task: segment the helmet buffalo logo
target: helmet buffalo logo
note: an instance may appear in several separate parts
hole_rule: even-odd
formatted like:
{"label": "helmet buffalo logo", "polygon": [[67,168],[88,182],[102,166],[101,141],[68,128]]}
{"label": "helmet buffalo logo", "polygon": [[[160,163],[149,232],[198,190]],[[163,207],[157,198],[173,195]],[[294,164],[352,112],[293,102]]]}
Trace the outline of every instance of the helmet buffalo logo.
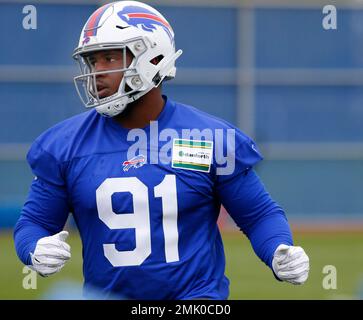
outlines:
{"label": "helmet buffalo logo", "polygon": [[134,167],[135,169],[139,168],[145,164],[146,162],[145,156],[143,155],[138,155],[129,160],[124,161],[123,164],[123,171],[127,172],[130,168]]}
{"label": "helmet buffalo logo", "polygon": [[138,29],[140,25],[143,30],[148,32],[152,32],[156,29],[155,25],[161,26],[169,36],[171,42],[173,42],[173,36],[171,31],[171,27],[167,21],[153,12],[141,7],[133,6],[126,6],[122,11],[118,12],[118,15],[123,21],[132,26],[138,27]]}
{"label": "helmet buffalo logo", "polygon": [[87,44],[90,40],[90,37],[86,36],[83,41],[82,44],[83,45]]}

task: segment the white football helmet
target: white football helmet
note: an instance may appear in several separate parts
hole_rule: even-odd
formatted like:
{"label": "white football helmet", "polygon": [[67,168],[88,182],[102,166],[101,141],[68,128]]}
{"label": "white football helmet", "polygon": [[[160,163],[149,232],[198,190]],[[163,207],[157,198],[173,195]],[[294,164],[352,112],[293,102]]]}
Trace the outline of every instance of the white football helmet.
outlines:
{"label": "white football helmet", "polygon": [[[173,79],[176,73],[175,60],[182,54],[182,50],[175,51],[174,32],[165,18],[156,10],[148,5],[135,1],[119,1],[102,6],[91,15],[82,30],[78,46],[74,51],[73,56],[79,64],[81,71],[81,75],[75,77],[74,80],[77,91],[86,108],[95,108],[102,115],[112,117],[122,112],[128,104],[138,99],[165,80]],[[123,50],[123,68],[115,70],[97,72],[93,71],[87,57],[92,52],[104,50],[114,50],[116,49]],[[123,76],[117,92],[107,97],[100,98],[98,92],[96,84],[96,75],[111,72],[123,72]],[[130,50],[134,57],[130,65],[126,66],[126,49]],[[152,63],[153,58],[158,58],[158,64]]]}

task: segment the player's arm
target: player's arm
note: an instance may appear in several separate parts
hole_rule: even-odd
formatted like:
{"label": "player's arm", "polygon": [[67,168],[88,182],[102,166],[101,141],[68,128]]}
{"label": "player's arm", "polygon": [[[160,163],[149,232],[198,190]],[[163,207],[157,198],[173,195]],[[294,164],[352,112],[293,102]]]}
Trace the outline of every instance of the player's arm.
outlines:
{"label": "player's arm", "polygon": [[20,217],[14,229],[14,240],[17,253],[21,261],[25,264],[30,266],[43,276],[47,276],[60,270],[70,257],[70,247],[65,241],[66,237],[68,233],[62,230],[66,222],[70,210],[69,207],[65,185],[61,174],[59,165],[52,155],[46,152],[35,142],[28,154],[28,160],[36,177],[33,181],[31,185],[27,200],[22,209]]}
{"label": "player's arm", "polygon": [[280,280],[287,281],[296,284],[305,282],[307,278],[309,269],[309,259],[302,248],[293,246],[293,241],[290,228],[284,212],[280,206],[273,200],[252,168],[253,165],[262,159],[252,141],[241,140],[237,141],[236,160],[236,168],[233,174],[224,176],[217,176],[216,181],[216,190],[218,197],[237,225],[246,235],[249,239],[255,252],[261,260],[265,262],[273,271],[275,276]]}

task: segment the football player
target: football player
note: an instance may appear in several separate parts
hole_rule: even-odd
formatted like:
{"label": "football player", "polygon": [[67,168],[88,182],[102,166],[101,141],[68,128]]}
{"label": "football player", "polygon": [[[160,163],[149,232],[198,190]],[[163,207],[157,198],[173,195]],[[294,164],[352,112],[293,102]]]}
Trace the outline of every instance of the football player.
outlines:
{"label": "football player", "polygon": [[[73,56],[80,65],[81,74],[75,78],[76,88],[88,111],[66,120],[49,129],[34,141],[27,157],[35,177],[14,232],[17,254],[23,263],[30,266],[42,276],[48,276],[60,271],[71,256],[70,247],[66,242],[68,232],[63,230],[69,214],[73,214],[82,241],[85,296],[88,288],[98,288],[105,299],[116,294],[131,299],[227,299],[229,294],[229,281],[225,275],[225,258],[223,245],[217,222],[221,204],[225,207],[240,229],[249,239],[257,256],[270,268],[276,279],[302,285],[308,279],[309,259],[303,249],[294,245],[291,232],[284,211],[269,195],[253,168],[262,158],[253,141],[237,128],[224,121],[162,95],[161,83],[176,77],[175,61],[183,52],[175,49],[174,32],[165,17],[152,7],[136,1],[119,1],[102,6],[90,16],[83,29]],[[210,132],[211,134],[197,139],[185,136],[185,129],[189,132]],[[157,126],[158,143],[139,144],[135,149],[136,140],[154,141],[155,122]],[[229,171],[221,160],[226,153],[233,166]]]}

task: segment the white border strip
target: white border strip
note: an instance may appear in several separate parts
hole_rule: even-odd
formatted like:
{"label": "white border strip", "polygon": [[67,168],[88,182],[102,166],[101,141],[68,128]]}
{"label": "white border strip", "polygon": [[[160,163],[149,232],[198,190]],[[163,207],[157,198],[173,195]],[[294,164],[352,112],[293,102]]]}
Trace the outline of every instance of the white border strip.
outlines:
{"label": "white border strip", "polygon": [[254,50],[255,46],[255,38],[254,25],[255,12],[250,9],[239,9],[238,20],[238,31],[237,35],[239,40],[237,44],[237,63],[240,69],[237,70],[238,78],[237,103],[236,110],[238,127],[244,128],[244,130],[251,138],[255,139],[255,91],[256,87],[254,66],[255,62],[254,60],[255,54]]}
{"label": "white border strip", "polygon": [[[341,0],[339,1],[335,0],[333,4],[325,0],[252,0],[248,1],[238,0],[161,0],[144,0],[142,1],[150,5],[156,5],[172,7],[189,7],[236,8],[255,8],[278,9],[317,9],[322,10],[323,7],[328,4],[332,4],[342,9],[363,9],[363,2],[356,0]],[[40,4],[57,5],[101,5],[111,2],[106,0],[34,0],[30,3],[34,5]],[[12,4],[16,3],[29,4],[26,0],[0,0],[0,3]]]}
{"label": "white border strip", "polygon": [[363,85],[363,68],[339,69],[296,69],[290,68],[288,69],[256,69],[256,83],[259,85],[330,85],[334,86],[341,85]]}
{"label": "white border strip", "polygon": [[21,161],[26,160],[26,155],[31,145],[27,143],[0,143],[0,161]]}
{"label": "white border strip", "polygon": [[34,83],[53,82],[51,83],[73,82],[73,77],[79,74],[79,70],[75,65],[74,67],[70,66],[32,65],[0,65],[0,82],[25,82]]}
{"label": "white border strip", "polygon": [[[236,85],[240,86],[267,85],[294,86],[298,85],[335,86],[348,85],[355,86],[359,86],[363,85],[363,68],[357,69],[270,69],[255,69],[250,68],[248,61],[240,61],[243,68],[239,70],[232,68],[218,68],[214,69],[206,68],[178,68],[176,78],[171,81],[172,84],[179,85]],[[79,74],[79,69],[75,66],[32,65],[0,65],[0,82],[28,82],[32,83],[53,82],[57,83],[68,82],[73,82],[73,77]]]}
{"label": "white border strip", "polygon": [[266,144],[262,143],[258,144],[259,148],[266,160],[363,160],[363,143],[358,142],[356,143],[270,143]]}

